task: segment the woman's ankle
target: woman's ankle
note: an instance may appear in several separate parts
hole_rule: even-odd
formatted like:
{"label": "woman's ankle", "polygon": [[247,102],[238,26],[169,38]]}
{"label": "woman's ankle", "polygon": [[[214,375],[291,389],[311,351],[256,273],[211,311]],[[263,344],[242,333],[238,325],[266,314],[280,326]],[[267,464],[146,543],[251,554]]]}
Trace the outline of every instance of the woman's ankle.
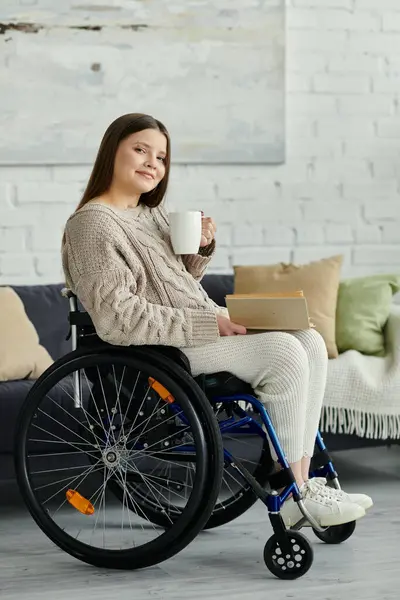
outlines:
{"label": "woman's ankle", "polygon": [[299,488],[303,486],[305,482],[304,482],[302,470],[302,462],[300,461],[296,461],[298,462],[290,463],[290,466],[296,482]]}
{"label": "woman's ankle", "polygon": [[301,461],[301,468],[303,481],[306,482],[309,480],[309,475],[311,464],[311,457],[307,456],[304,456]]}

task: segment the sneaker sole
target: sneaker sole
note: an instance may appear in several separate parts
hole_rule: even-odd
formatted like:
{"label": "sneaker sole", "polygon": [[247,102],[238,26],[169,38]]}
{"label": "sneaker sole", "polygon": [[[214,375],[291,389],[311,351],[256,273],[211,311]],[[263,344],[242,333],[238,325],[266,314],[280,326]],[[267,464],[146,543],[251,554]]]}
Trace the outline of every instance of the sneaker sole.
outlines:
{"label": "sneaker sole", "polygon": [[[354,514],[350,517],[345,515],[335,515],[327,516],[322,523],[321,519],[317,519],[317,521],[321,527],[329,527],[337,525],[340,525],[357,520],[365,516],[366,514],[365,510],[361,505],[356,505],[359,510]],[[295,527],[298,521],[294,522],[293,519],[283,517],[285,527],[289,529]],[[301,527],[313,527],[308,520]]]}

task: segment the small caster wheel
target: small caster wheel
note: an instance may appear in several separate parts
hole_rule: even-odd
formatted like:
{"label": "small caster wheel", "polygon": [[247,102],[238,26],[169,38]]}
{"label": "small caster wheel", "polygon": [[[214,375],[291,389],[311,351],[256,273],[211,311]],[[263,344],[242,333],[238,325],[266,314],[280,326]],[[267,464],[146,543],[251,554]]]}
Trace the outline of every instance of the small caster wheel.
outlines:
{"label": "small caster wheel", "polygon": [[292,551],[290,555],[285,555],[281,549],[276,534],[269,538],[264,549],[264,560],[267,567],[273,575],[279,578],[288,580],[298,578],[302,576],[308,571],[312,564],[313,560],[313,551],[311,546],[307,539],[301,533],[293,531],[288,531],[286,535]]}
{"label": "small caster wheel", "polygon": [[356,525],[356,521],[352,521],[344,524],[329,527],[325,531],[321,532],[317,531],[313,529],[315,535],[322,541],[328,544],[339,544],[347,540],[353,533],[355,529]]}

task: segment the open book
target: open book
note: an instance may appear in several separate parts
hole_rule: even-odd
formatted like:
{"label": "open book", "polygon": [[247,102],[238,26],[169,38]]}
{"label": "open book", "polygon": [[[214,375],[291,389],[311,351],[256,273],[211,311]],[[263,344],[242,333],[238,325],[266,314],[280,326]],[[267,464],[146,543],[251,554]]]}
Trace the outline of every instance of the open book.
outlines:
{"label": "open book", "polygon": [[235,294],[226,296],[226,302],[230,317],[233,322],[244,326],[249,330],[259,331],[274,330],[280,330],[284,331],[308,329],[313,326],[310,322],[306,299],[301,291],[295,291],[293,292],[288,292],[265,294]]}

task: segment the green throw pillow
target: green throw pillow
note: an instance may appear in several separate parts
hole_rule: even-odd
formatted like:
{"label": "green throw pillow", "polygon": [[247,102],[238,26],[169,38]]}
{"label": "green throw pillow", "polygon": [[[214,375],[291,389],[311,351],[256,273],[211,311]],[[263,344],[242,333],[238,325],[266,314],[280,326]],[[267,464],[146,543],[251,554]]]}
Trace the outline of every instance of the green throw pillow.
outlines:
{"label": "green throw pillow", "polygon": [[400,290],[400,275],[376,275],[342,281],[339,286],[336,314],[336,341],[339,353],[352,349],[368,355],[385,356],[384,327],[388,318],[392,301],[393,295]]}

